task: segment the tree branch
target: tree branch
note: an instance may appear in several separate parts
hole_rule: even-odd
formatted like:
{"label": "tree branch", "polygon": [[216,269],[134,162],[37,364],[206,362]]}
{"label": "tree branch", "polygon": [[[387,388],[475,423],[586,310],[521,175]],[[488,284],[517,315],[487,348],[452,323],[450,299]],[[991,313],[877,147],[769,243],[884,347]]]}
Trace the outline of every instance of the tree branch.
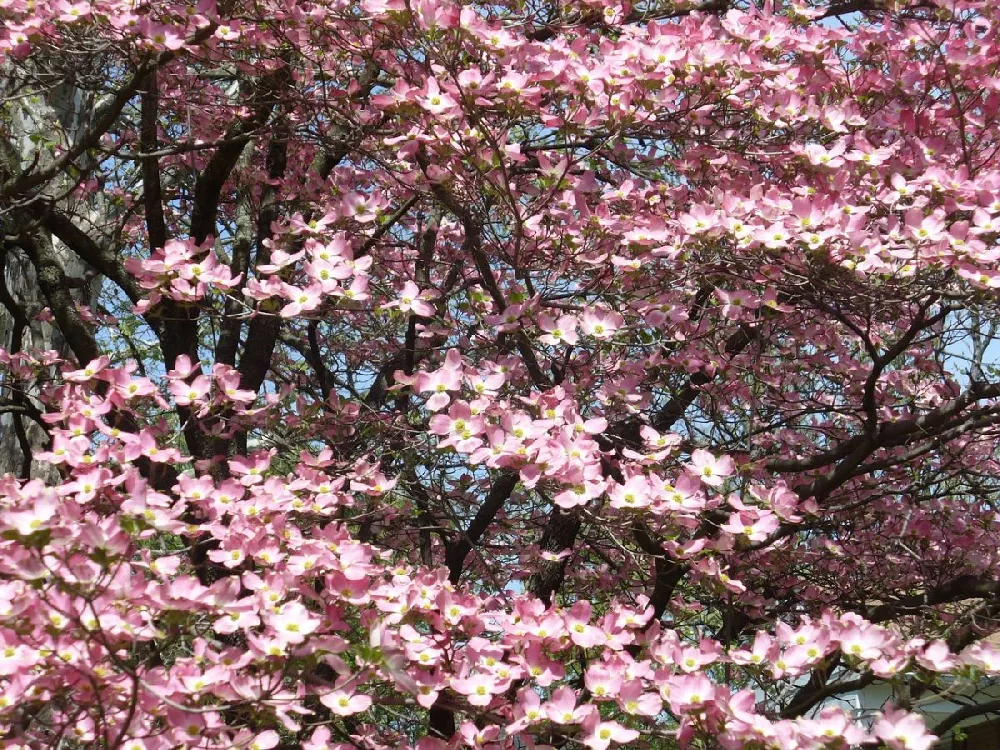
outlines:
{"label": "tree branch", "polygon": [[1000,713],[1000,698],[983,704],[972,704],[965,706],[951,714],[941,721],[931,729],[931,733],[941,738],[944,734],[958,725],[958,724],[967,719],[990,713]]}
{"label": "tree branch", "polygon": [[[72,164],[77,158],[88,150],[99,145],[101,138],[117,120],[123,109],[149,75],[173,60],[178,52],[166,49],[153,60],[140,65],[128,80],[105,105],[96,112],[91,127],[57,159],[49,167],[37,172],[23,172],[0,186],[0,201],[20,196],[52,179]],[[217,27],[217,23],[211,22],[187,39],[184,46],[194,46],[213,35]]]}
{"label": "tree branch", "polygon": [[456,538],[448,547],[446,553],[446,565],[449,570],[449,581],[457,586],[463,572],[465,559],[484,534],[512,493],[517,484],[519,477],[517,472],[509,471],[502,473],[495,478],[488,494],[467,529]]}

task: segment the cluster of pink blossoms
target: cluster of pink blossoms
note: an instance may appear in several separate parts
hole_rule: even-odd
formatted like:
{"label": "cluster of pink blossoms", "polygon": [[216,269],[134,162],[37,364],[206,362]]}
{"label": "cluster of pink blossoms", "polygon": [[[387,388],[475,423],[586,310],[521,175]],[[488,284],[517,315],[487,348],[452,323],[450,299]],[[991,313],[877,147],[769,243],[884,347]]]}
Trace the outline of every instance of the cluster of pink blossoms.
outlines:
{"label": "cluster of pink blossoms", "polygon": [[[4,479],[0,601],[2,712],[9,720],[42,705],[62,718],[74,742],[87,743],[127,725],[126,748],[211,747],[273,748],[277,732],[229,734],[225,718],[232,710],[272,714],[287,732],[308,727],[313,697],[338,717],[362,715],[375,704],[432,706],[441,699],[466,705],[486,720],[460,726],[461,745],[498,748],[516,735],[529,745],[540,730],[574,738],[594,750],[637,739],[639,730],[622,721],[602,719],[602,706],[613,703],[622,717],[656,719],[666,710],[679,719],[678,740],[708,734],[728,748],[763,742],[787,748],[865,743],[869,734],[840,708],[792,720],[769,720],[751,689],[734,692],[712,675],[723,664],[795,685],[795,678],[838,654],[847,664],[886,678],[927,673],[986,676],[1000,674],[1000,649],[978,643],[954,655],[943,641],[904,637],[898,629],[834,613],[757,633],[751,644],[726,649],[719,641],[650,622],[652,607],[611,602],[598,613],[588,601],[549,606],[529,595],[484,596],[448,583],[445,572],[415,568],[388,551],[359,542],[335,516],[363,495],[393,493],[397,482],[362,464],[349,473],[331,472],[332,460],[307,454],[287,477],[271,470],[272,452],[228,460],[228,478],[219,482],[208,473],[180,473],[169,496],[152,490],[134,467],[135,457],[93,397],[95,391],[129,392],[130,373],[98,360],[64,375],[70,385],[57,389],[66,415],[47,459],[77,471],[59,483]],[[534,443],[557,418],[582,440],[595,428],[564,410],[542,422],[512,415],[500,428],[529,448],[503,451],[506,456],[538,456]],[[927,748],[932,739],[918,718],[889,711],[874,724],[869,735],[895,748]],[[683,471],[692,498],[734,472],[733,460],[696,451]],[[207,558],[234,573],[211,583],[200,582],[184,555],[169,551],[170,539],[213,540]],[[660,489],[634,477],[606,492],[623,513]],[[759,523],[771,513],[748,506],[731,516],[731,525]],[[320,725],[303,747],[343,747]],[[595,654],[577,684],[569,656],[576,651]],[[422,750],[450,745],[427,737],[414,745]],[[157,404],[163,397],[140,387],[139,397]],[[160,450],[153,441],[140,455],[154,461]],[[136,663],[135,654],[159,652],[160,658]],[[670,512],[682,519],[697,510],[677,508]],[[449,356],[451,371],[461,372],[461,361]]]}
{"label": "cluster of pink blossoms", "polygon": [[[921,709],[931,701],[989,695],[1000,672],[1000,548],[996,291],[1000,288],[1000,16],[993,0],[698,2],[387,0],[149,0],[0,0],[0,227],[0,441],[15,472],[0,477],[0,748],[322,750],[726,747],[925,750],[959,723],[997,709],[985,699],[929,726]],[[837,699],[872,686],[892,700],[849,712]]]}

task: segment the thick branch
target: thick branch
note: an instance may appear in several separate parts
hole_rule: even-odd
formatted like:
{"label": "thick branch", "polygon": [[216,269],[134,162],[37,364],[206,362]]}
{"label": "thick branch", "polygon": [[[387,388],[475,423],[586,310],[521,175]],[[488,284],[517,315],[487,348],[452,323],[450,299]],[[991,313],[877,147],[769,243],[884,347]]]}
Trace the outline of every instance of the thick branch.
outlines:
{"label": "thick branch", "polygon": [[198,246],[215,233],[218,208],[222,190],[250,138],[250,133],[265,123],[277,104],[277,94],[290,82],[290,74],[287,66],[283,66],[259,85],[251,100],[252,114],[233,123],[227,131],[224,143],[216,151],[196,181],[190,230],[192,239]]}
{"label": "thick branch", "polygon": [[812,456],[800,459],[776,459],[766,463],[769,470],[785,473],[795,473],[827,466],[845,458],[856,451],[865,441],[871,441],[873,449],[903,446],[910,442],[932,436],[944,428],[949,428],[965,409],[979,400],[1000,398],[1000,383],[975,382],[954,400],[912,419],[883,423],[873,436],[859,435],[846,439],[831,450]]}
{"label": "thick branch", "polygon": [[869,613],[868,619],[875,623],[893,619],[903,612],[912,612],[921,608],[974,598],[994,599],[1000,596],[1000,581],[971,575],[964,575],[929,589],[923,593],[897,599],[878,606]]}
{"label": "thick branch", "polygon": [[[570,549],[574,544],[582,522],[582,514],[578,508],[565,512],[554,505],[540,543],[541,551],[558,554]],[[532,578],[530,592],[548,605],[552,603],[552,598],[562,584],[568,559],[564,557],[556,560],[543,560],[538,571]]]}
{"label": "thick branch", "polygon": [[518,481],[518,472],[504,472],[495,479],[486,498],[466,530],[449,545],[446,554],[446,564],[449,570],[449,580],[454,584],[458,584],[464,567],[465,559],[489,527],[512,493]]}
{"label": "thick branch", "polygon": [[[138,303],[144,296],[141,288],[131,274],[126,271],[117,254],[109,248],[99,243],[77,226],[70,218],[51,207],[46,207],[36,204],[33,212],[44,228],[50,232],[86,263],[119,286],[132,303]],[[150,322],[155,329],[159,323]]]}
{"label": "thick branch", "polygon": [[[161,248],[166,244],[167,233],[163,209],[159,162],[157,158],[147,158],[142,161],[143,195],[146,227],[151,250]],[[155,152],[157,147],[159,97],[157,75],[155,70],[147,77],[141,99],[140,147],[142,152]]]}
{"label": "thick branch", "polygon": [[933,727],[930,731],[939,738],[962,722],[970,718],[990,713],[1000,713],[1000,699],[980,704],[970,704],[954,712]]}
{"label": "thick branch", "polygon": [[858,678],[843,682],[836,682],[830,683],[823,681],[816,683],[812,681],[798,691],[789,706],[781,712],[781,718],[786,719],[795,718],[804,714],[823,700],[829,697],[862,689],[875,682],[876,677],[873,673],[869,672]]}
{"label": "thick branch", "polygon": [[[250,323],[239,366],[241,377],[241,387],[256,393],[263,382],[269,368],[282,320],[277,315],[257,315]],[[259,256],[263,256],[265,243],[272,235],[271,226],[277,215],[278,190],[272,185],[268,185],[265,190],[262,207],[259,215],[255,242]],[[268,174],[271,182],[280,181],[285,175],[288,151],[287,131],[284,126],[273,137],[269,146],[267,160]],[[266,257],[259,257],[260,262],[266,262]]]}
{"label": "thick branch", "polygon": [[52,245],[29,234],[21,237],[19,241],[34,266],[39,286],[52,312],[58,327],[80,364],[85,364],[99,357],[100,353],[93,330],[80,316],[75,302],[70,293],[72,286],[66,276]]}
{"label": "thick branch", "polygon": [[[688,382],[682,389],[672,396],[664,406],[655,413],[650,421],[653,427],[660,432],[668,430],[680,419],[695,400],[699,392],[698,388],[711,382],[713,377],[702,371],[690,376]],[[743,325],[727,339],[724,350],[727,356],[731,358],[742,352],[758,335],[757,329],[747,325]]]}

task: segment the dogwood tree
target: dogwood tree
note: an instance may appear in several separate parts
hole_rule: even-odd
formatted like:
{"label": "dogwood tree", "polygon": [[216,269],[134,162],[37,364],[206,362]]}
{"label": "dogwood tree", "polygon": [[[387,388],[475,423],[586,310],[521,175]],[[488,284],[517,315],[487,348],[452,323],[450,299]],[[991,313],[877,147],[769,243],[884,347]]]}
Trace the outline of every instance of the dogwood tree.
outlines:
{"label": "dogwood tree", "polygon": [[[1000,14],[992,0],[639,0],[635,1],[235,0],[0,0],[0,183],[3,458],[0,500],[0,726],[4,748],[376,748],[841,747],[864,744],[920,749],[1000,702],[975,694],[1000,672],[1000,650],[984,639],[1000,627],[997,326],[1000,279]],[[882,683],[894,697],[873,715],[851,713],[834,699]],[[946,699],[957,705],[951,717],[928,727],[919,707]]]}

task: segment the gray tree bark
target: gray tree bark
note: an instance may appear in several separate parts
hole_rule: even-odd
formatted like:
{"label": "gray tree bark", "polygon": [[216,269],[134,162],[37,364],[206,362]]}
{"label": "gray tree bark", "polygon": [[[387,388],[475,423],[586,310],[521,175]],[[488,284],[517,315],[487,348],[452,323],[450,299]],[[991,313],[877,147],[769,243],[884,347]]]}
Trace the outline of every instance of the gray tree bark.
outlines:
{"label": "gray tree bark", "polygon": [[[7,96],[0,114],[0,128],[5,131],[4,148],[7,165],[22,170],[43,168],[55,158],[47,144],[54,143],[63,148],[76,143],[94,107],[92,94],[67,82],[58,82],[38,94]],[[0,206],[0,223],[5,235],[0,257],[3,286],[0,290],[0,346],[9,351],[55,350],[64,358],[72,358],[70,348],[57,327],[36,318],[48,304],[33,263],[12,236],[32,210],[41,210],[41,202],[32,206]],[[45,478],[53,475],[54,467],[31,460],[31,456],[46,444],[47,435],[37,422],[20,411],[0,412],[0,473]],[[101,281],[89,267],[49,232],[35,226],[31,231],[34,239],[49,254],[57,258],[65,279],[71,280],[67,290],[77,304],[95,305]],[[45,203],[71,217],[90,233],[107,224],[106,201],[98,194],[84,200],[68,193],[72,186],[67,179],[53,181],[42,194]],[[4,379],[0,381],[0,402],[8,409],[40,407],[37,398],[41,383],[27,384],[27,388]],[[0,84],[0,95],[8,94],[9,79],[7,84]]]}

